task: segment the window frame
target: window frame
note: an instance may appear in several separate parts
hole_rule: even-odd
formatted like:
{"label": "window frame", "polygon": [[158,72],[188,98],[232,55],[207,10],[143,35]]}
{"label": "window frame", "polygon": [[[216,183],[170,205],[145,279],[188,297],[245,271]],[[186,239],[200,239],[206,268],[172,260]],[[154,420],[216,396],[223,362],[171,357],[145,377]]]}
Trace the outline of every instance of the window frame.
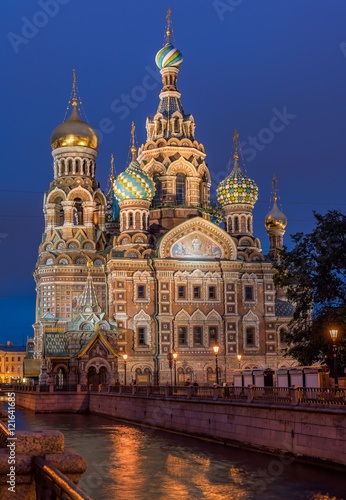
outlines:
{"label": "window frame", "polygon": [[[202,347],[203,345],[203,327],[198,325],[195,325],[193,328],[193,343],[194,347]],[[200,332],[200,343],[196,343],[196,330],[199,330]]]}
{"label": "window frame", "polygon": [[[179,326],[178,329],[178,345],[181,346],[186,346],[188,345],[187,338],[187,327],[185,326]],[[181,343],[180,341],[181,337],[181,333],[180,330],[184,330],[184,343]]]}
{"label": "window frame", "polygon": [[[145,346],[147,345],[146,340],[146,327],[144,326],[140,326],[138,327],[137,328],[137,345],[140,346]],[[142,336],[143,341],[139,340],[141,339]],[[144,332],[139,332],[142,330]]]}
{"label": "window frame", "polygon": [[[246,335],[246,346],[252,347],[256,346],[255,341],[255,328],[252,326],[247,326],[246,329],[245,333]],[[250,343],[249,344],[248,337],[249,339],[248,335],[251,334],[252,336],[252,342]],[[251,330],[251,332],[248,331]]]}

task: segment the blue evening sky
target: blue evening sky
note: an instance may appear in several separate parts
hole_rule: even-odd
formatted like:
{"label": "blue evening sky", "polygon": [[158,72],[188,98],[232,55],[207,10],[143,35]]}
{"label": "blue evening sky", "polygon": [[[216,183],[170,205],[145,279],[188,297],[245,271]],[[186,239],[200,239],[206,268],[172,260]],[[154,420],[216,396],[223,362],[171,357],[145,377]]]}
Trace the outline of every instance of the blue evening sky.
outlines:
{"label": "blue evening sky", "polygon": [[[154,57],[163,44],[167,6],[171,7],[175,42],[185,58],[177,81],[185,111],[193,113],[196,121],[196,139],[204,144],[213,181],[212,189],[213,197],[218,183],[227,175],[227,165],[233,146],[232,139],[235,127],[239,130],[247,173],[259,186],[259,200],[254,210],[255,235],[261,238],[264,253],[268,252],[268,238],[262,222],[269,208],[273,173],[278,177],[282,207],[289,220],[285,241],[290,246],[289,234],[311,231],[313,224],[312,210],[345,209],[346,25],[346,2],[342,0],[176,0],[169,2],[162,0],[3,0],[0,24],[2,67],[1,90],[2,103],[1,138],[0,235],[1,275],[0,308],[2,324],[0,342],[10,339],[19,343],[32,334],[35,304],[35,286],[32,276],[43,226],[42,197],[53,178],[50,136],[55,126],[63,121],[72,83],[72,68],[76,68],[78,88],[89,123],[102,132],[96,174],[102,188],[106,188],[111,152],[114,156],[118,174],[126,167],[132,119],[137,127],[136,133],[139,144],[146,140],[145,117],[156,112],[161,85],[156,81]],[[130,96],[129,104],[120,103],[126,94]]]}

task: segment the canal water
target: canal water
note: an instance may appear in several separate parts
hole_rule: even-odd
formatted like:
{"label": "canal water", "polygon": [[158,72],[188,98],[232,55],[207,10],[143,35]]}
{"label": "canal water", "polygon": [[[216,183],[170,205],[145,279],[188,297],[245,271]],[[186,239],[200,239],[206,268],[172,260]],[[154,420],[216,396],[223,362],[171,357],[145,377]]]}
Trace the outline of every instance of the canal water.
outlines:
{"label": "canal water", "polygon": [[83,456],[88,461],[88,470],[83,476],[79,485],[93,500],[243,500],[302,500],[346,500],[346,476],[341,472],[325,469],[300,463],[291,457],[278,457],[239,449],[170,433],[122,423],[114,420],[93,415],[59,414],[34,414],[28,411],[18,409],[16,415],[17,430],[33,430],[58,429],[65,435],[65,446],[72,449]]}

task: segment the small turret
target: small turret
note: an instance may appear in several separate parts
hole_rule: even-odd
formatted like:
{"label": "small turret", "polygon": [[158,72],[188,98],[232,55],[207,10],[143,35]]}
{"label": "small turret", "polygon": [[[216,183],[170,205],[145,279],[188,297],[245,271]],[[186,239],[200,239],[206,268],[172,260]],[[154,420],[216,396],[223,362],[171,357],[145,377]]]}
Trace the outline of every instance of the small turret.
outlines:
{"label": "small turret", "polygon": [[273,207],[267,215],[265,219],[265,225],[270,241],[270,246],[269,255],[272,260],[278,260],[278,250],[283,247],[283,237],[285,233],[285,229],[287,224],[287,219],[285,215],[279,209],[277,205],[277,179],[274,174],[273,181]]}

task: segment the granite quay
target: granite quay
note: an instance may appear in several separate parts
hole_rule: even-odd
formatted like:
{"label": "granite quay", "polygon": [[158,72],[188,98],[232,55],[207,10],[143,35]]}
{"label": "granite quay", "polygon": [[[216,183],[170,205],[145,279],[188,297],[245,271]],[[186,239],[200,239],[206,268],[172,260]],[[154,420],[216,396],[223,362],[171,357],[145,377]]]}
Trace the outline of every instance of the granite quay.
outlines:
{"label": "granite quay", "polygon": [[37,413],[88,412],[141,424],[146,426],[214,440],[227,444],[247,447],[280,454],[287,453],[308,462],[345,467],[346,463],[346,424],[345,413],[346,391],[329,389],[279,388],[232,387],[228,388],[152,386],[112,386],[100,385],[85,387],[77,386],[77,391],[54,391],[54,386],[20,387],[16,388],[16,399],[18,407],[26,408]]}

